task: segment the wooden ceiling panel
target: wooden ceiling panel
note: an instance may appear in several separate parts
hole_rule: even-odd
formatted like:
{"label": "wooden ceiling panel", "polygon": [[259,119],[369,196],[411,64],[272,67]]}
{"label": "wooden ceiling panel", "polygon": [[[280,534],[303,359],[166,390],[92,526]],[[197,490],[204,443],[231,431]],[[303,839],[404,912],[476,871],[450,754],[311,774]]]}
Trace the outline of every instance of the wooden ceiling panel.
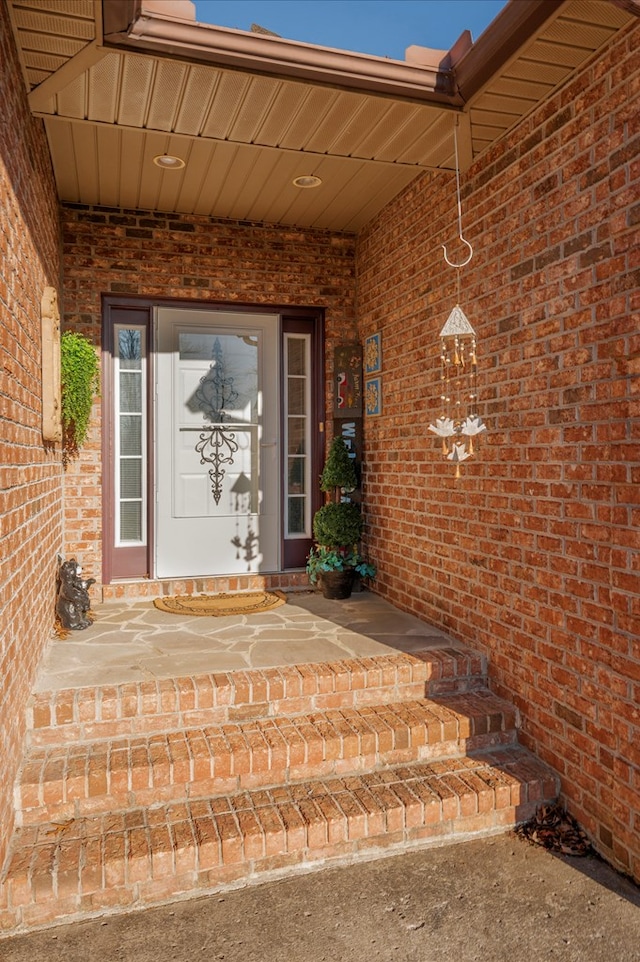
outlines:
{"label": "wooden ceiling panel", "polygon": [[[301,166],[301,158],[293,152],[286,153],[280,152],[274,152],[278,158],[277,165],[274,169],[273,175],[278,184],[278,191],[262,190],[258,201],[254,203],[251,213],[251,220],[262,220],[268,223],[293,223],[291,211],[295,210],[300,211],[303,204],[311,199],[300,196],[315,192],[294,187],[293,182],[295,177],[308,172],[307,168]],[[318,160],[318,169],[322,167],[324,158]]]}
{"label": "wooden ceiling panel", "polygon": [[525,80],[543,84],[546,87],[552,89],[564,80],[567,74],[566,68],[560,65],[539,63],[541,61],[531,59],[527,56],[523,56],[509,66],[502,75],[491,82],[488,89],[493,89],[496,82],[514,80]]}
{"label": "wooden ceiling panel", "polygon": [[[220,216],[233,219],[246,219],[246,209],[244,201],[244,194],[245,186],[251,177],[258,160],[258,152],[249,148],[236,145],[234,149],[234,159],[228,170],[224,185],[224,190],[220,193],[216,209],[220,211]],[[272,185],[275,193],[277,185]]]}
{"label": "wooden ceiling panel", "polygon": [[300,150],[308,146],[309,133],[314,130],[319,123],[323,122],[339,94],[329,87],[307,87],[307,93],[301,102],[299,110],[290,120],[284,130],[278,146],[289,149]]}
{"label": "wooden ceiling panel", "polygon": [[247,85],[241,111],[239,110],[229,131],[229,139],[241,143],[254,143],[260,128],[266,119],[273,104],[276,100],[279,88],[279,82],[270,78],[260,77],[253,77]]}
{"label": "wooden ceiling panel", "polygon": [[121,130],[120,193],[121,201],[119,206],[129,209],[135,209],[140,203],[141,182],[143,178],[142,171],[147,169],[148,162],[145,166],[145,154],[147,134],[143,131],[132,129]]}
{"label": "wooden ceiling panel", "polygon": [[68,84],[56,97],[57,115],[71,119],[83,120],[86,118],[87,92],[88,85],[87,80],[87,75],[81,75]]}
{"label": "wooden ceiling panel", "polygon": [[382,138],[375,156],[377,160],[383,161],[408,163],[410,157],[421,151],[416,147],[416,143],[422,139],[425,131],[430,129],[432,124],[438,119],[448,124],[449,134],[452,130],[452,114],[423,106],[411,105],[411,112],[406,115],[404,119],[396,118],[399,122],[397,131],[385,131],[389,135],[384,143]]}
{"label": "wooden ceiling panel", "polygon": [[85,44],[85,40],[56,36],[24,30],[21,35],[23,52],[26,60],[30,57],[32,53],[49,53],[64,58],[69,58],[79,51]]}
{"label": "wooden ceiling panel", "polygon": [[99,175],[97,135],[97,129],[94,124],[73,124],[72,132],[80,203],[86,204],[97,203],[91,198],[99,198]]}
{"label": "wooden ceiling panel", "polygon": [[573,21],[575,30],[581,30],[584,24],[605,25],[617,31],[629,21],[629,16],[622,8],[611,2],[602,2],[602,0],[572,0],[561,13],[559,19]]}
{"label": "wooden ceiling panel", "polygon": [[32,89],[38,86],[51,75],[51,71],[44,71],[33,68],[28,68],[26,71],[26,76],[31,90]]}
{"label": "wooden ceiling panel", "polygon": [[303,148],[316,153],[330,153],[332,143],[349,129],[349,125],[355,122],[355,119],[365,100],[364,95],[348,92],[338,92],[325,116],[319,121],[312,122],[312,118],[308,116],[308,134]]}
{"label": "wooden ceiling panel", "polygon": [[119,101],[117,119],[117,123],[127,127],[136,127],[141,128],[146,125],[147,107],[150,87],[156,68],[156,63],[152,58],[135,56],[130,57],[117,54],[109,56],[122,57],[123,61],[120,77]]}
{"label": "wooden ceiling panel", "polygon": [[[490,84],[486,91],[487,95],[496,95],[508,98],[512,97],[522,103],[523,109],[530,109],[533,104],[534,106],[553,89],[553,84],[538,82],[537,71],[531,71],[537,79],[519,79],[514,76],[505,75]],[[523,106],[528,102],[529,108]]]}
{"label": "wooden ceiling panel", "polygon": [[[421,108],[422,124],[412,127],[413,139],[409,144],[408,139],[406,145],[401,151],[398,144],[397,155],[398,162],[405,164],[414,164],[423,167],[438,166],[438,159],[444,146],[447,156],[450,152],[455,118],[454,113],[439,111],[429,108]],[[421,132],[415,137],[416,128]]]}
{"label": "wooden ceiling panel", "polygon": [[185,79],[184,90],[181,104],[177,116],[175,126],[176,132],[195,136],[201,135],[204,125],[205,119],[212,104],[219,74],[206,68],[198,66],[191,66]]}
{"label": "wooden ceiling panel", "polygon": [[421,111],[429,109],[420,107],[414,104],[406,104],[390,101],[383,103],[377,101],[378,109],[378,115],[365,135],[357,146],[358,156],[371,158],[383,161],[393,161],[398,152],[394,145],[403,136],[403,132],[418,120]]}
{"label": "wooden ceiling panel", "polygon": [[144,136],[143,149],[138,161],[138,168],[127,171],[127,176],[133,176],[138,183],[138,202],[133,206],[146,210],[175,210],[175,207],[160,207],[160,197],[169,192],[177,196],[181,181],[185,174],[185,169],[164,171],[153,163],[153,158],[168,151],[170,140],[167,136],[160,133],[146,131]]}
{"label": "wooden ceiling panel", "polygon": [[227,142],[222,142],[213,145],[211,149],[211,160],[198,202],[198,206],[194,208],[194,212],[200,213],[211,216],[222,216],[219,212],[220,202],[225,190],[228,175],[233,166],[239,148]]}
{"label": "wooden ceiling panel", "polygon": [[173,130],[181,106],[186,76],[188,68],[185,64],[164,59],[158,61],[148,100],[148,112],[145,124],[149,129],[169,132]]}
{"label": "wooden ceiling panel", "polygon": [[38,9],[34,3],[13,3],[13,12],[14,22],[20,31],[43,33],[53,37],[81,39],[87,42],[95,38],[95,27],[93,6],[88,17],[79,15],[84,8],[81,0],[77,6],[69,5],[69,16],[56,15],[54,7],[48,3]]}
{"label": "wooden ceiling panel", "polygon": [[54,173],[59,193],[62,199],[72,203],[79,203],[79,189],[77,177],[77,166],[72,133],[73,126],[71,122],[54,118],[46,118],[45,123],[51,154]]}
{"label": "wooden ceiling panel", "polygon": [[[242,193],[242,201],[244,208],[244,219],[257,222],[266,220],[268,210],[273,198],[277,198],[277,203],[281,206],[283,192],[291,183],[292,178],[288,175],[295,161],[288,155],[284,155],[277,150],[257,151],[257,158]],[[274,184],[274,191],[265,190],[264,184]]]}
{"label": "wooden ceiling panel", "polygon": [[545,64],[549,64],[564,67],[567,74],[579,66],[585,59],[585,52],[590,53],[588,48],[578,46],[576,36],[576,43],[570,46],[566,44],[556,44],[543,38],[538,40],[527,48],[526,55],[527,59],[537,62],[542,69]]}
{"label": "wooden ceiling panel", "polygon": [[30,72],[44,75],[48,75],[56,71],[66,62],[67,58],[56,54],[38,51],[31,51],[29,54],[29,68]]}
{"label": "wooden ceiling panel", "polygon": [[[318,227],[323,219],[328,220],[327,210],[347,181],[355,176],[355,172],[361,169],[362,161],[343,161],[333,157],[326,156],[319,159],[313,169],[315,175],[323,181],[319,188],[303,189],[294,186],[290,178],[282,183],[277,203],[273,206],[271,216],[277,219],[272,222],[280,221],[289,225]],[[347,197],[341,207],[341,216],[346,217],[354,202],[352,197]]]}
{"label": "wooden ceiling panel", "polygon": [[227,71],[217,71],[217,84],[215,90],[215,97],[211,105],[201,132],[203,136],[223,140],[227,139],[230,130],[245,98],[250,79],[239,72]]}
{"label": "wooden ceiling panel", "polygon": [[503,115],[508,120],[509,126],[519,120],[531,110],[539,102],[533,98],[516,97],[514,94],[499,92],[492,88],[488,88],[474,104],[474,109],[482,109]]}
{"label": "wooden ceiling panel", "polygon": [[121,193],[121,186],[123,155],[122,146],[123,131],[113,126],[104,126],[95,128],[98,163],[98,189],[101,205],[112,207],[117,207]]}
{"label": "wooden ceiling panel", "polygon": [[120,72],[123,58],[115,56],[107,56],[92,67],[89,72],[87,119],[109,124],[115,123],[118,110],[118,97],[120,89]]}
{"label": "wooden ceiling panel", "polygon": [[569,47],[576,47],[580,49],[592,51],[608,41],[615,30],[605,25],[582,23],[578,24],[573,20],[560,17],[545,31],[544,36],[545,41]]}
{"label": "wooden ceiling panel", "polygon": [[94,4],[93,0],[19,0],[18,5],[36,11],[59,14],[66,16],[83,18],[89,20],[93,20],[94,16]]}
{"label": "wooden ceiling panel", "polygon": [[318,211],[314,219],[314,227],[328,230],[338,217],[344,218],[345,229],[357,232],[383,207],[395,197],[417,175],[411,168],[393,167],[386,166],[382,169],[374,163],[351,161],[350,169],[342,168],[340,182],[336,184],[335,196]]}
{"label": "wooden ceiling panel", "polygon": [[372,140],[368,135],[373,127],[377,127],[381,114],[385,112],[385,105],[380,103],[375,97],[362,98],[357,108],[347,123],[340,131],[334,140],[329,144],[328,151],[343,156],[354,156],[366,159],[372,159],[372,153],[364,154],[361,144],[366,140],[373,146]]}
{"label": "wooden ceiling panel", "polygon": [[477,152],[479,142],[490,144],[504,134],[506,128],[499,123],[490,124],[490,119],[479,112],[478,116],[472,112],[471,125],[471,129],[474,146],[474,152]]}
{"label": "wooden ceiling panel", "polygon": [[312,88],[303,84],[291,82],[280,82],[269,112],[263,119],[254,139],[256,143],[273,146],[281,146],[294,118],[300,115],[309,96]]}
{"label": "wooden ceiling panel", "polygon": [[[216,146],[202,140],[193,140],[188,156],[188,175],[180,177],[179,191],[176,209],[185,212],[210,214],[219,185],[219,173],[217,159],[218,150]],[[175,176],[180,176],[180,171],[174,171]]]}

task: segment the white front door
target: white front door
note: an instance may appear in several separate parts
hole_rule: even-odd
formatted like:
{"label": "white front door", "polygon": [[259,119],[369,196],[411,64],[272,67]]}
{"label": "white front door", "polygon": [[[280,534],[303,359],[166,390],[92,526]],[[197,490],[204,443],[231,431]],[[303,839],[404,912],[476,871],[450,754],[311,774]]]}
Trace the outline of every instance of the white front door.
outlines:
{"label": "white front door", "polygon": [[279,419],[279,315],[157,308],[156,433],[156,507],[155,562],[157,578],[221,575],[275,571],[280,568],[280,465],[278,435]]}

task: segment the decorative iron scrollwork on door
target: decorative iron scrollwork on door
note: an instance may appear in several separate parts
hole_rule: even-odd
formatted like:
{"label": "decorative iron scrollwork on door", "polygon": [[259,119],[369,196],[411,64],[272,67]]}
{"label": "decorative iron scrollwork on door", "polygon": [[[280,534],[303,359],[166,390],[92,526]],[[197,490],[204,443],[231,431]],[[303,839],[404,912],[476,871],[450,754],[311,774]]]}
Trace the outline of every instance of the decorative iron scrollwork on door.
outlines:
{"label": "decorative iron scrollwork on door", "polygon": [[225,474],[224,464],[232,465],[234,461],[233,456],[237,451],[239,446],[235,438],[235,433],[230,431],[227,434],[221,425],[213,425],[208,433],[202,432],[194,449],[200,454],[201,464],[210,463],[213,467],[207,472],[211,481],[214,501],[218,506],[222,493]]}

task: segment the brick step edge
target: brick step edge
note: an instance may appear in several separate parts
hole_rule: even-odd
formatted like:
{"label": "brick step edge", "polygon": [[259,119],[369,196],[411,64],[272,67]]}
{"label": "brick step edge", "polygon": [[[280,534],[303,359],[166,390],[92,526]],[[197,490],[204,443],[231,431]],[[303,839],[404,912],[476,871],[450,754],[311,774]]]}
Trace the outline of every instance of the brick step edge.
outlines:
{"label": "brick step edge", "polygon": [[175,678],[33,693],[27,708],[27,726],[30,745],[54,744],[64,741],[71,742],[237,721],[245,719],[359,706],[384,701],[398,701],[467,691],[486,686],[486,659],[478,653],[463,649],[444,647],[411,654],[403,653],[322,663],[204,674]]}
{"label": "brick step edge", "polygon": [[313,592],[305,570],[295,572],[283,572],[271,575],[241,574],[229,576],[216,576],[196,578],[162,579],[137,579],[97,586],[93,589],[102,603],[107,603],[125,600],[129,602],[154,599],[169,595],[183,595],[218,594],[224,592],[259,591],[266,590],[282,590],[295,599],[296,593],[307,594]]}
{"label": "brick step edge", "polygon": [[194,801],[21,829],[15,833],[0,890],[0,932],[4,934],[117,911],[126,911],[190,896],[208,894],[228,887],[333,863],[507,830],[533,816],[539,805],[554,802],[559,791],[558,778],[527,750],[519,747],[476,756],[411,765],[343,778],[325,779],[269,790],[242,792],[209,800]]}
{"label": "brick step edge", "polygon": [[454,756],[516,743],[519,720],[516,708],[486,690],[441,699],[385,704],[225,725],[64,746],[31,748],[15,790],[16,823],[24,825],[179,800],[195,796],[213,795],[333,775],[361,772],[382,766]]}

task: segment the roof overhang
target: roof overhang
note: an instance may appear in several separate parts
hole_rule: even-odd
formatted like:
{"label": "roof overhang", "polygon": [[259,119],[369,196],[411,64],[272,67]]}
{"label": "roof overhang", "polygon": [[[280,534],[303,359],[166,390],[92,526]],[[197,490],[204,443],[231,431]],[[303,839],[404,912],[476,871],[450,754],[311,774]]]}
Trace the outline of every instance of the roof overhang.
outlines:
{"label": "roof overhang", "polygon": [[[637,0],[512,0],[474,44],[466,32],[450,52],[411,46],[404,62],[197,23],[192,0],[8,0],[33,114],[43,117],[61,201],[76,203],[167,211],[356,232],[421,172],[454,169],[453,128],[457,125],[460,163],[463,169],[561,85],[635,16]],[[302,175],[312,175],[322,181],[317,190],[300,190],[292,181]],[[163,170],[152,163],[158,155],[175,155],[186,164]]]}
{"label": "roof overhang", "polygon": [[[143,52],[193,63],[198,63],[286,80],[294,80],[313,85],[327,85],[366,94],[393,97],[446,107],[462,107],[462,101],[455,89],[453,72],[450,66],[433,63],[417,65],[385,58],[301,43],[273,36],[195,23],[164,12],[178,5],[167,4],[164,8],[142,0],[125,1],[104,7],[104,45],[132,52]],[[563,0],[546,0],[557,4]]]}

